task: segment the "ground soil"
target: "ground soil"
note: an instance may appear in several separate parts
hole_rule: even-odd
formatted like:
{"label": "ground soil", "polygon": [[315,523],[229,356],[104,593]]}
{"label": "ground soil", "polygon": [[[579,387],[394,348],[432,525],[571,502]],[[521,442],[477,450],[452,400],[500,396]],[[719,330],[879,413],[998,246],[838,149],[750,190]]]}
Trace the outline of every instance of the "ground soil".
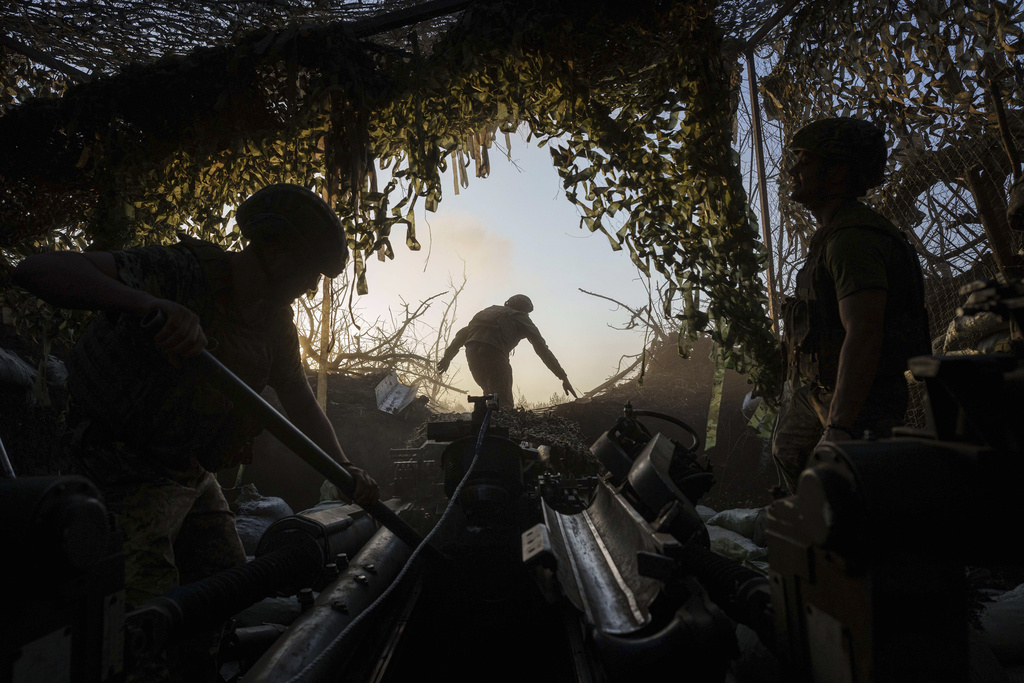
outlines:
{"label": "ground soil", "polygon": [[[634,409],[661,413],[685,422],[700,434],[702,446],[707,440],[707,423],[715,366],[710,358],[711,344],[709,340],[700,340],[688,359],[680,357],[674,343],[652,350],[642,386],[635,381],[626,382],[592,399],[575,401],[557,406],[552,410],[555,414],[578,423],[583,438],[590,444],[613,426],[628,401]],[[728,369],[725,374],[715,445],[700,451],[712,466],[717,482],[699,503],[719,510],[741,507],[762,507],[772,500],[770,491],[778,482],[764,443],[748,425],[742,411],[743,401],[750,387],[743,375]],[[659,432],[688,446],[692,440],[685,431],[668,421],[645,416],[641,420],[651,433]]]}

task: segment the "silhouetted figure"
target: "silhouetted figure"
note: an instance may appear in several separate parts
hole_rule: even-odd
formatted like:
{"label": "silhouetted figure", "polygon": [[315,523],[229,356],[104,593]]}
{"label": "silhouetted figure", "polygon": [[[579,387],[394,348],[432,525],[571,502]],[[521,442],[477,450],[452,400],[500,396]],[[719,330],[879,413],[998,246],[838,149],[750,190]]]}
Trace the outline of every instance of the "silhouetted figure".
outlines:
{"label": "silhouetted figure", "polygon": [[526,295],[518,294],[508,299],[504,305],[491,306],[477,313],[467,326],[458,331],[438,364],[438,372],[444,373],[461,348],[465,346],[467,360],[472,376],[484,393],[497,395],[500,408],[512,408],[514,403],[513,392],[513,374],[509,359],[511,352],[523,338],[529,340],[538,356],[561,382],[566,395],[577,396],[564,371],[529,316],[534,309],[532,302]]}
{"label": "silhouetted figure", "polygon": [[[263,428],[182,360],[208,350],[257,392],[272,385],[290,419],[328,454],[351,471],[357,483],[356,497],[361,503],[377,500],[378,486],[365,472],[349,463],[328,420],[316,402],[303,371],[291,302],[317,285],[320,275],[337,276],[347,263],[346,235],[338,217],[318,195],[297,185],[273,185],[260,190],[240,205],[236,219],[249,244],[237,253],[181,234],[177,245],[135,248],[120,252],[62,252],[26,257],[15,270],[13,281],[56,306],[104,311],[92,322],[72,352],[69,364],[70,416],[74,467],[98,485],[125,534],[127,598],[134,606],[169,589],[245,561],[231,513],[213,473],[250,460],[252,440]],[[161,312],[167,322],[151,337],[140,328],[141,318],[152,312]]]}
{"label": "silhouetted figure", "polygon": [[785,335],[793,399],[783,408],[773,440],[773,454],[789,488],[794,491],[797,479],[818,442],[861,438],[867,429],[877,437],[887,437],[893,426],[902,424],[909,400],[905,374],[908,357],[931,354],[927,316],[924,304],[923,278],[915,250],[903,232],[858,199],[883,181],[887,150],[883,132],[869,122],[851,118],[833,118],[815,122],[796,132],[789,146],[796,162],[788,171],[793,180],[792,199],[808,207],[820,225],[809,241],[807,261],[797,275],[795,296],[784,307]]}

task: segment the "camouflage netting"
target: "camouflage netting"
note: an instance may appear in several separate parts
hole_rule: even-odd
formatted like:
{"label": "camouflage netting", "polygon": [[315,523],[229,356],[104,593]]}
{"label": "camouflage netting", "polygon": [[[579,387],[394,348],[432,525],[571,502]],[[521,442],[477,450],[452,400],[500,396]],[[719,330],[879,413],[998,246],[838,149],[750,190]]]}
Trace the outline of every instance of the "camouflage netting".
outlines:
{"label": "camouflage netting", "polygon": [[[1022,2],[979,3],[966,0],[893,1],[889,0],[831,0],[800,4],[754,52],[763,108],[770,245],[775,277],[771,292],[777,303],[793,291],[795,274],[802,264],[815,222],[805,209],[789,199],[790,179],[784,171],[791,162],[783,146],[806,123],[829,116],[848,115],[870,120],[885,130],[890,153],[885,182],[865,199],[910,236],[923,266],[933,341],[941,350],[947,328],[964,299],[959,288],[975,279],[1021,275],[1021,235],[1010,232],[1005,219],[1007,189],[1021,170],[1019,160],[1024,138],[1024,62],[1022,58]],[[923,410],[920,401],[909,417],[912,423],[923,424]],[[742,143],[753,167],[754,140],[748,136]],[[741,106],[741,128],[749,131],[750,109]]]}
{"label": "camouflage netting", "polygon": [[[373,3],[373,21],[352,21],[353,2],[280,2],[247,15],[248,4],[219,3],[195,23],[211,31],[189,31],[191,12],[204,12],[158,3],[152,11],[133,3],[31,3],[0,51],[3,100],[0,135],[0,242],[0,271],[23,255],[55,247],[99,248],[172,241],[178,228],[233,246],[241,240],[230,222],[236,202],[267,183],[286,181],[317,187],[337,209],[349,235],[355,291],[367,292],[366,257],[395,258],[396,237],[418,250],[415,222],[420,207],[432,212],[442,199],[441,174],[453,168],[457,187],[467,187],[470,167],[483,178],[509,134],[523,129],[549,149],[569,201],[578,206],[581,228],[602,233],[644,273],[655,271],[670,282],[663,303],[677,325],[683,350],[702,332],[718,338],[720,362],[744,371],[772,395],[774,374],[760,372],[777,345],[766,322],[762,251],[732,145],[734,111],[738,98],[736,50],[750,31],[771,14],[772,2],[538,1],[451,3],[445,20],[425,10],[412,13],[401,41],[375,24],[393,26],[395,3]],[[68,68],[37,69],[28,53],[38,48]],[[146,26],[123,48],[124,27]],[[7,304],[25,318],[24,302],[15,298]],[[55,85],[53,70],[68,77]]]}

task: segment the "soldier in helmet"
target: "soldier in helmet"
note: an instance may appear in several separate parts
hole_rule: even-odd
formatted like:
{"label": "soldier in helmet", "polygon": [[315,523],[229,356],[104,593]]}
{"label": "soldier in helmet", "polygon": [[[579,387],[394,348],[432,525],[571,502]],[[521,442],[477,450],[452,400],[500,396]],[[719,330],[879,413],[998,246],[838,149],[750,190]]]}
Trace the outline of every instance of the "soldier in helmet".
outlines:
{"label": "soldier in helmet", "polygon": [[892,427],[902,423],[908,402],[908,390],[904,374],[909,357],[931,353],[921,270],[915,251],[903,232],[858,199],[883,180],[887,151],[883,132],[869,122],[852,118],[834,118],[816,121],[798,131],[788,146],[796,161],[788,171],[793,181],[791,198],[807,207],[820,225],[809,241],[807,261],[796,277],[796,293],[784,309],[785,337],[793,399],[782,410],[773,440],[773,454],[788,488],[795,490],[796,481],[816,443],[861,438],[867,430],[878,437],[886,437]]}
{"label": "soldier in helmet", "polygon": [[[379,494],[376,482],[346,458],[333,429],[312,393],[302,369],[290,303],[316,285],[320,275],[337,276],[348,261],[345,234],[337,215],[317,195],[301,186],[282,184],[261,189],[238,207],[237,221],[249,244],[236,253],[182,234],[176,245],[143,247],[120,252],[50,253],[25,258],[14,271],[14,281],[55,306],[101,311],[78,342],[69,360],[70,430],[76,468],[97,483],[124,533],[127,601],[135,606],[181,583],[187,583],[246,561],[231,513],[213,472],[250,460],[253,438],[263,429],[182,360],[207,349],[257,392],[272,385],[291,421],[354,476],[356,502],[373,503]],[[167,320],[152,339],[140,329],[141,317],[159,310]]]}
{"label": "soldier in helmet", "polygon": [[509,356],[522,339],[528,339],[543,362],[561,381],[566,395],[577,396],[564,371],[529,316],[534,309],[532,302],[526,295],[518,294],[511,297],[502,305],[491,306],[477,313],[467,326],[458,331],[438,364],[438,372],[444,373],[461,348],[465,345],[467,362],[474,379],[486,394],[497,394],[499,408],[513,408],[513,377]]}

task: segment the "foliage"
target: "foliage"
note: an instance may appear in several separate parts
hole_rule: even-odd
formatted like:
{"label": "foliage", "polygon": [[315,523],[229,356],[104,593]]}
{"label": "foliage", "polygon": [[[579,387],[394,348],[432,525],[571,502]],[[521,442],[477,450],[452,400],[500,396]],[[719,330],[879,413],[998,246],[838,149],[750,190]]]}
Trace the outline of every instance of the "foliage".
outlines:
{"label": "foliage", "polygon": [[[775,344],[766,321],[764,292],[759,277],[764,261],[731,144],[731,107],[735,97],[733,63],[727,58],[708,3],[678,3],[657,19],[657,30],[642,17],[613,24],[598,15],[585,28],[569,17],[495,13],[482,30],[480,20],[436,47],[429,69],[414,72],[421,85],[376,118],[386,127],[370,131],[382,160],[393,156],[403,165],[394,176],[412,179],[408,200],[421,193],[430,209],[441,196],[439,171],[449,160],[465,179],[464,155],[475,159],[478,176],[485,174],[491,140],[497,131],[508,132],[524,121],[543,142],[552,141],[552,157],[571,200],[582,208],[582,226],[607,234],[614,249],[626,248],[636,266],[648,274],[652,266],[672,283],[663,303],[668,311],[676,299],[682,300],[681,347],[683,351],[710,323],[727,365],[752,374],[760,389],[772,392],[774,378],[754,365],[774,357]],[[387,138],[392,127],[412,137],[417,130],[431,130],[439,148],[417,145],[415,138]],[[706,313],[696,304],[702,291],[711,302]]]}
{"label": "foliage", "polygon": [[[954,234],[966,221],[955,221],[942,235],[953,233],[953,240],[929,242],[914,234],[914,227],[928,228],[930,223],[942,223],[959,214],[975,213],[974,206],[918,207],[917,202],[924,191],[926,203],[950,204],[929,189],[938,184],[963,188],[963,177],[973,164],[983,167],[997,187],[1004,182],[1010,169],[986,90],[997,81],[1008,96],[1012,137],[1024,139],[1024,118],[1020,115],[1024,94],[1024,66],[1017,59],[1022,48],[1021,3],[930,0],[913,2],[882,0],[832,0],[804,4],[780,31],[774,48],[780,56],[770,75],[761,81],[767,116],[780,120],[787,135],[811,120],[830,115],[852,115],[869,118],[886,129],[891,151],[889,183],[880,190],[878,202],[883,211],[915,238],[928,267],[941,271],[947,262],[946,243],[954,249],[965,242]],[[785,214],[795,210],[787,204]]]}
{"label": "foliage", "polygon": [[[304,361],[320,369],[320,358],[324,359],[323,368],[330,373],[368,373],[380,369],[395,370],[405,384],[418,384],[421,393],[437,405],[447,391],[465,395],[464,390],[453,385],[454,377],[444,381],[435,368],[449,341],[452,317],[457,307],[457,301],[466,284],[465,278],[459,285],[452,283],[452,289],[426,298],[413,305],[402,300],[396,310],[389,309],[388,316],[369,321],[351,306],[351,287],[343,275],[331,290],[332,301],[329,309],[327,349],[321,346],[323,318],[322,293],[296,302],[299,341]],[[444,308],[436,328],[424,324],[423,317],[435,303]]]}
{"label": "foliage", "polygon": [[[413,208],[420,198],[429,211],[442,199],[441,174],[450,164],[464,186],[471,162],[478,177],[487,174],[494,137],[525,125],[551,152],[569,198],[581,208],[581,226],[604,233],[646,273],[653,267],[670,281],[664,309],[681,320],[680,350],[708,328],[728,365],[750,374],[759,390],[774,394],[774,374],[758,370],[776,356],[760,275],[764,259],[731,144],[737,79],[714,15],[716,1],[682,3],[498,3],[474,5],[428,54],[369,49],[341,24],[257,31],[227,45],[204,48],[72,87],[60,100],[36,100],[8,111],[0,121],[0,177],[14,192],[0,201],[1,243],[23,250],[26,237],[60,229],[83,229],[104,249],[129,243],[170,241],[178,226],[229,245],[239,238],[230,228],[231,206],[267,182],[292,181],[315,187],[331,198],[346,225],[354,252],[356,292],[366,292],[364,259],[375,253],[393,258],[392,229],[403,226],[407,247],[417,249]],[[30,195],[53,198],[52,209],[18,213]],[[374,159],[392,175],[386,187],[377,187]]]}

